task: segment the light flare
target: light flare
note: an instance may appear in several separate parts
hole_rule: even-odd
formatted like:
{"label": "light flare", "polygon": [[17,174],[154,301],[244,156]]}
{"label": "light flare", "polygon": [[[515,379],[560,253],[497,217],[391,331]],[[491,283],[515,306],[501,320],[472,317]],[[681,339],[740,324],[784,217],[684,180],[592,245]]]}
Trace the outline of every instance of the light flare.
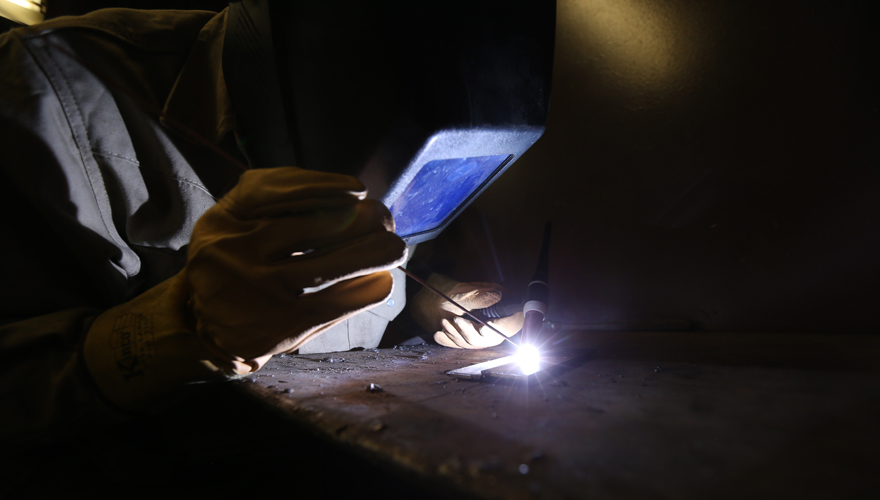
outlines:
{"label": "light flare", "polygon": [[44,21],[44,8],[42,5],[42,0],[0,0],[0,17],[6,18],[20,24],[31,25]]}
{"label": "light flare", "polygon": [[517,352],[514,356],[516,362],[524,375],[530,375],[539,371],[541,359],[539,349],[533,345],[521,344],[519,347]]}
{"label": "light flare", "polygon": [[37,2],[25,0],[6,0],[11,3],[27,9],[39,12],[41,11],[41,2],[37,1]]}

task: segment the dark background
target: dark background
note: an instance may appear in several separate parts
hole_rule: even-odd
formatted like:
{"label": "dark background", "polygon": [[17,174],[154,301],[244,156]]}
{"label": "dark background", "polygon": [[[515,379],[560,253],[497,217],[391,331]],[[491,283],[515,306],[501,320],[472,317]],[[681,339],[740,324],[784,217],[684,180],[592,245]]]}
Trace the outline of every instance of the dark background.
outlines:
{"label": "dark background", "polygon": [[[586,323],[632,320],[678,319],[691,321],[693,328],[714,331],[869,332],[878,325],[880,223],[878,133],[880,41],[876,1],[752,0],[559,0],[553,95],[546,135],[478,200],[439,240],[459,279],[500,281],[515,292],[524,287],[533,271],[543,222],[553,221],[551,320]],[[83,13],[105,6],[221,9],[227,2],[212,0],[167,1],[51,0],[47,17]]]}
{"label": "dark background", "polygon": [[[878,137],[880,41],[876,1],[746,0],[559,0],[553,97],[546,135],[432,245],[458,279],[499,281],[518,292],[533,273],[543,223],[553,221],[551,320],[592,323],[632,320],[681,319],[708,331],[873,332],[878,324],[880,226],[880,141]],[[94,497],[181,498],[198,494],[230,499],[252,491],[320,496],[358,494],[365,485],[380,485],[388,498],[430,497],[443,492],[404,481],[305,432],[292,431],[290,422],[239,396],[225,395],[192,411],[180,410],[163,423],[134,421],[93,440],[74,437],[53,444],[12,453],[17,467],[5,468],[4,491],[22,499],[91,490]],[[226,1],[50,0],[47,17],[80,14],[105,6],[222,9]]]}
{"label": "dark background", "polygon": [[[533,273],[544,221],[553,221],[550,318],[562,322],[680,319],[690,321],[693,328],[714,331],[866,332],[878,327],[880,228],[880,175],[878,130],[880,39],[876,2],[822,1],[559,0],[552,104],[545,136],[479,199],[446,238],[456,238],[458,277],[498,280],[500,267],[506,285],[519,290]],[[500,266],[485,251],[482,217],[491,230]]]}

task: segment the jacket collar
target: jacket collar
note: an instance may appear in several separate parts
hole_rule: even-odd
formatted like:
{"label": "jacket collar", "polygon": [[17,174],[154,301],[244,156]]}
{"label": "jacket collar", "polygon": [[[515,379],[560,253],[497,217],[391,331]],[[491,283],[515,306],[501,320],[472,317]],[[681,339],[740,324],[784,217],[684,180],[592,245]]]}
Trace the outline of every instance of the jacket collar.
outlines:
{"label": "jacket collar", "polygon": [[211,19],[201,30],[164,106],[162,117],[162,124],[187,136],[194,133],[216,145],[234,126],[234,115],[222,71],[222,56],[227,14],[226,9]]}

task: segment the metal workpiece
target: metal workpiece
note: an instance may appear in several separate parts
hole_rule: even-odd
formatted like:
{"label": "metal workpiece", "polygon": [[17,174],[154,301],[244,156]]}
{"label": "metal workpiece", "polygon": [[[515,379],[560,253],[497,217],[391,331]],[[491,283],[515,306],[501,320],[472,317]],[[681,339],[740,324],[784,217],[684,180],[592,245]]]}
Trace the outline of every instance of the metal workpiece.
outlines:
{"label": "metal workpiece", "polygon": [[481,381],[488,381],[523,382],[530,378],[535,382],[549,381],[567,371],[575,368],[584,363],[595,351],[591,349],[569,349],[562,351],[541,350],[536,349],[530,350],[526,347],[523,351],[449,371],[447,375],[458,378]]}
{"label": "metal workpiece", "polygon": [[493,499],[746,498],[871,498],[864,493],[877,491],[880,402],[880,338],[854,335],[573,332],[560,348],[593,350],[569,369],[547,378],[472,381],[448,376],[450,371],[509,354],[505,349],[466,350],[420,345],[322,355],[276,356],[241,384],[245,390],[338,447],[338,453],[354,453],[414,479],[426,488],[451,490],[450,496]]}

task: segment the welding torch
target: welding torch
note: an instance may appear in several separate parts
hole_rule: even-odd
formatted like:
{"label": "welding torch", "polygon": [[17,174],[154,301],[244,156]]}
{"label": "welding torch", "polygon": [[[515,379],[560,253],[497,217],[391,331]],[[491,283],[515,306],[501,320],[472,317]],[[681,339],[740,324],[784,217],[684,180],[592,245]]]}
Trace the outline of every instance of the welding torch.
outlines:
{"label": "welding torch", "polygon": [[518,301],[514,302],[502,300],[491,306],[478,310],[470,311],[427,282],[401,266],[397,268],[417,282],[461,310],[463,314],[500,335],[503,339],[515,346],[520,347],[497,329],[490,325],[488,321],[509,316],[516,313],[521,309],[524,315],[521,345],[528,345],[532,343],[527,341],[540,333],[546,314],[549,297],[549,244],[552,226],[549,221],[544,228],[541,248],[535,273],[527,288],[527,296],[526,301],[521,307]]}
{"label": "welding torch", "polygon": [[549,246],[552,224],[547,222],[544,229],[541,248],[535,272],[527,289],[527,296],[525,304],[523,305],[524,321],[522,333],[522,343],[531,344],[540,332],[547,312],[547,306],[549,302]]}

